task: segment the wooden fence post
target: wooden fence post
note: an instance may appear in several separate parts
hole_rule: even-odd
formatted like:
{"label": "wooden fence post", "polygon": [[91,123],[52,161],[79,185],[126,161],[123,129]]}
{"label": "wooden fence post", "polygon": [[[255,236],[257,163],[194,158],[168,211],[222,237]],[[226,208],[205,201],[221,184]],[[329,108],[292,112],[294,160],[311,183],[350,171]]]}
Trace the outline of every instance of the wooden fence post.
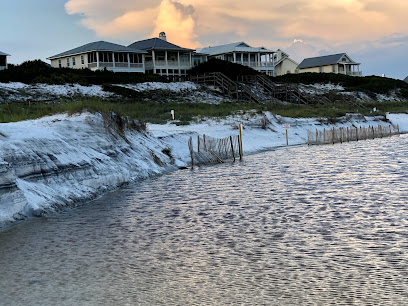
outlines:
{"label": "wooden fence post", "polygon": [[242,124],[239,124],[239,142],[240,160],[242,160],[243,155],[243,151],[242,136]]}
{"label": "wooden fence post", "polygon": [[335,128],[333,126],[332,131],[332,144],[336,143],[335,142],[334,136],[334,132]]}
{"label": "wooden fence post", "polygon": [[349,129],[348,126],[346,131],[347,135],[346,134],[347,138],[347,142],[349,142],[350,141],[349,136]]}
{"label": "wooden fence post", "polygon": [[288,147],[288,131],[286,128],[286,144]]}
{"label": "wooden fence post", "polygon": [[318,131],[316,128],[316,145],[318,145]]}
{"label": "wooden fence post", "polygon": [[397,132],[399,136],[400,134],[399,125],[397,125]]}
{"label": "wooden fence post", "polygon": [[190,153],[191,159],[192,169],[194,166],[194,161],[193,152],[193,148],[192,137],[189,138],[189,144],[188,142]]}
{"label": "wooden fence post", "polygon": [[232,136],[230,136],[231,151],[232,153],[234,163],[235,161],[235,156],[233,143]]}
{"label": "wooden fence post", "polygon": [[356,128],[356,141],[360,140],[359,139],[358,135],[359,137],[358,133],[358,129],[356,126],[355,130]]}
{"label": "wooden fence post", "polygon": [[197,135],[197,142],[198,154],[200,151],[200,137],[201,136]]}
{"label": "wooden fence post", "polygon": [[208,150],[206,148],[206,137],[204,133],[203,135],[203,141],[204,151]]}
{"label": "wooden fence post", "polygon": [[323,142],[325,145],[326,141],[326,130],[324,127],[323,136]]}
{"label": "wooden fence post", "polygon": [[309,133],[309,129],[307,129],[307,137],[308,147],[310,144]]}

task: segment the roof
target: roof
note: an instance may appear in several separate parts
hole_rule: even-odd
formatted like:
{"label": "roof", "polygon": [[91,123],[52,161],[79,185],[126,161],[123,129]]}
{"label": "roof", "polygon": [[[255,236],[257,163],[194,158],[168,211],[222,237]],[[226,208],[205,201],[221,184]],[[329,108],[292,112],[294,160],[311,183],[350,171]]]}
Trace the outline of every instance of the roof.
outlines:
{"label": "roof", "polygon": [[183,51],[194,51],[194,50],[181,47],[171,43],[159,38],[152,38],[144,40],[140,41],[136,41],[127,47],[132,48],[143,50],[162,50]]}
{"label": "roof", "polygon": [[404,80],[404,81],[408,83],[408,75]]}
{"label": "roof", "polygon": [[10,55],[0,51],[0,55],[3,56],[10,56]]}
{"label": "roof", "polygon": [[[345,63],[347,62],[351,64],[360,64],[355,62],[345,53],[338,53],[340,54],[336,54],[324,56],[309,58],[307,58],[302,61],[297,68],[300,69],[330,65],[335,64],[342,62]],[[345,55],[347,59],[345,62],[343,59]]]}
{"label": "roof", "polygon": [[256,52],[254,53],[261,52],[275,52],[262,47],[257,47],[255,48],[250,46],[244,42],[238,42],[234,43],[222,45],[211,47],[204,48],[200,50],[201,53],[205,53],[209,55],[216,55],[234,52]]}
{"label": "roof", "polygon": [[144,51],[126,47],[121,45],[103,41],[99,41],[97,42],[93,42],[73,49],[50,57],[47,59],[52,59],[67,56],[84,53],[94,51],[107,51],[118,52],[141,53],[147,53]]}

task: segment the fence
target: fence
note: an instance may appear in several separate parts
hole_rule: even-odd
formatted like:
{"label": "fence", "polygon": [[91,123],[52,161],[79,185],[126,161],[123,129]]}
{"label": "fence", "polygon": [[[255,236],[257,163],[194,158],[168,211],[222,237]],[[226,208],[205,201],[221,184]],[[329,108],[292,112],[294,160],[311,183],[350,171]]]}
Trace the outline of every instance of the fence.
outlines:
{"label": "fence", "polygon": [[383,126],[379,125],[376,127],[372,126],[364,127],[357,127],[353,126],[345,128],[340,128],[336,129],[334,128],[321,131],[322,130],[310,131],[308,129],[308,145],[315,145],[330,144],[347,142],[378,138],[389,137],[393,135],[399,135],[399,126]]}
{"label": "fence", "polygon": [[238,158],[242,160],[243,154],[241,137],[239,135],[226,137],[221,139],[211,137],[205,135],[201,136],[197,135],[197,151],[194,151],[193,144],[193,139],[191,136],[188,143],[190,152],[192,166],[196,165],[207,164],[211,164],[222,163],[226,161],[234,161]]}

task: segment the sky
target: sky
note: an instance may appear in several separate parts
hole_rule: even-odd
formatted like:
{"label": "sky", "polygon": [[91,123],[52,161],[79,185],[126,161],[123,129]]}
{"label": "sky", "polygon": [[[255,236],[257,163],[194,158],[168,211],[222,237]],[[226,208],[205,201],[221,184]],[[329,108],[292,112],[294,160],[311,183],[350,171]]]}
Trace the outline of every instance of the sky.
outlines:
{"label": "sky", "polygon": [[18,64],[26,60],[39,59],[46,61],[46,58],[90,42],[101,40],[127,45],[135,41],[155,37],[162,31],[166,32],[168,41],[187,48],[198,48],[242,41],[256,47],[263,46],[273,50],[282,49],[299,63],[303,58],[345,52],[355,61],[360,63],[364,75],[382,75],[402,79],[408,76],[408,19],[406,15],[408,8],[408,0],[287,0],[283,1],[263,0],[117,0],[6,0],[2,5],[0,51],[10,54],[8,62]]}

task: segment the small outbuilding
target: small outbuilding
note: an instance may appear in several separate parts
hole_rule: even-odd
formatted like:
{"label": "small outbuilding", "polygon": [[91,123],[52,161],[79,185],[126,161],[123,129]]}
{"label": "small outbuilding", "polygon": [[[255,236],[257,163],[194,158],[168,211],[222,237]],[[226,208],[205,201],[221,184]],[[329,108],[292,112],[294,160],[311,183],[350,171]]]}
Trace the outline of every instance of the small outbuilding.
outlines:
{"label": "small outbuilding", "polygon": [[11,56],[10,55],[0,51],[0,70],[4,70],[8,68],[7,60],[7,56]]}

